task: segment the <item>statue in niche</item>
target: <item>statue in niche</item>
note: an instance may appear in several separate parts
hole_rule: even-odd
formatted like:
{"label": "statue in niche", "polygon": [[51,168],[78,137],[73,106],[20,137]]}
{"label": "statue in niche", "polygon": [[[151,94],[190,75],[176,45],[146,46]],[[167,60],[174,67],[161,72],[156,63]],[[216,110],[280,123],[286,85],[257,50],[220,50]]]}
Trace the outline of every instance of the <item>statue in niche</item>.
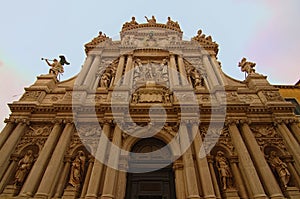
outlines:
{"label": "statue in niche", "polygon": [[194,68],[194,70],[193,68],[190,72],[190,75],[193,81],[193,86],[195,87],[202,86],[202,81],[203,81],[201,76],[199,72]]}
{"label": "statue in niche", "polygon": [[230,169],[229,164],[225,156],[224,157],[224,152],[220,151],[218,151],[216,156],[215,158],[216,162],[216,166],[218,170],[221,183],[222,183],[222,189],[225,190],[231,186],[232,186],[232,175]]}
{"label": "statue in niche", "polygon": [[24,183],[25,179],[27,176],[32,166],[34,161],[34,157],[33,152],[32,150],[28,150],[21,160],[18,163],[18,169],[15,175],[15,180],[14,182],[15,186],[20,186]]}
{"label": "statue in niche", "polygon": [[81,151],[78,151],[77,155],[74,160],[72,164],[70,175],[69,184],[77,189],[78,188],[79,188],[81,183],[83,179],[84,171],[85,167],[85,163],[86,157],[84,152],[80,150]]}
{"label": "statue in niche", "polygon": [[246,58],[242,58],[242,59],[238,64],[239,67],[241,67],[241,71],[244,72],[246,72],[249,76],[249,74],[253,74],[255,73],[255,69],[254,68],[256,64],[257,63],[249,62],[248,62]]}
{"label": "statue in niche", "polygon": [[146,19],[149,24],[156,24],[156,19],[153,15],[151,19],[150,18],[149,20],[147,16],[145,16]]}
{"label": "statue in niche", "polygon": [[287,185],[290,179],[290,173],[287,167],[286,163],[283,162],[278,156],[276,152],[277,151],[271,151],[269,157],[268,156],[268,161],[272,169],[272,170],[276,172],[280,178],[280,180],[284,187],[287,188]]}
{"label": "statue in niche", "polygon": [[111,67],[107,68],[101,77],[100,82],[100,87],[109,88],[109,86],[111,82],[112,76],[114,76],[116,71],[114,70],[116,70],[115,67]]}

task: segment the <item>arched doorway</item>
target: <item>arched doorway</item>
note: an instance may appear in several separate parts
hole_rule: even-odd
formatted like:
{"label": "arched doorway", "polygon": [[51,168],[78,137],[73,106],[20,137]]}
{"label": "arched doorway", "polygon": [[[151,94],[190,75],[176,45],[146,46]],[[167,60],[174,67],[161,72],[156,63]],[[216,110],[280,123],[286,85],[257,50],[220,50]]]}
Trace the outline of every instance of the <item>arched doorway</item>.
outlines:
{"label": "arched doorway", "polygon": [[[139,141],[134,145],[131,151],[137,153],[141,153],[141,156],[136,156],[129,161],[129,166],[131,171],[138,171],[138,173],[134,172],[127,174],[126,199],[172,199],[176,198],[175,193],[175,180],[173,171],[172,164],[165,167],[161,169],[161,165],[163,165],[167,162],[169,162],[172,155],[169,149],[161,151],[153,156],[146,154],[149,152],[156,151],[160,149],[166,145],[163,141],[155,138],[147,138]],[[147,172],[150,168],[152,170],[156,168],[159,170]]]}

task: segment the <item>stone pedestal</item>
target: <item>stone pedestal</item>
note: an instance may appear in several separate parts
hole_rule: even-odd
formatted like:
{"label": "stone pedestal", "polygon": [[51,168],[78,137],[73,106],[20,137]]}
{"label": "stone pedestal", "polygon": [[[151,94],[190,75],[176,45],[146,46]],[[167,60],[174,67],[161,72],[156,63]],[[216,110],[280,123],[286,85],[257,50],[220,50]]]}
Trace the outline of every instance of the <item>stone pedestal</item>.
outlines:
{"label": "stone pedestal", "polygon": [[227,189],[229,190],[224,190],[222,193],[222,198],[227,199],[240,199],[239,194],[238,196],[238,191],[235,189]]}
{"label": "stone pedestal", "polygon": [[0,198],[12,198],[12,197],[17,195],[19,191],[20,187],[18,187],[14,185],[8,185],[3,192],[3,193]]}
{"label": "stone pedestal", "polygon": [[79,189],[77,189],[74,187],[72,187],[68,186],[64,191],[64,193],[62,197],[62,199],[76,199],[79,195]]}
{"label": "stone pedestal", "polygon": [[300,197],[300,190],[296,187],[288,187],[284,192],[285,196],[289,198],[290,199],[299,199]]}

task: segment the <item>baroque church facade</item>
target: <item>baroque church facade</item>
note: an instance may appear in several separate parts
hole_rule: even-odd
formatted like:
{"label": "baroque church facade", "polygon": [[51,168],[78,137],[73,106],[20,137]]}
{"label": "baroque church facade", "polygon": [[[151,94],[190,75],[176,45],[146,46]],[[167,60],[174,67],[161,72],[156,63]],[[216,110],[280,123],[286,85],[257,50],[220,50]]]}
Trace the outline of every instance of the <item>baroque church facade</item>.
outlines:
{"label": "baroque church facade", "polygon": [[257,73],[254,68],[255,64],[243,58],[238,65],[247,76],[244,81],[235,80],[224,73],[217,58],[218,44],[199,30],[196,36],[188,40],[183,40],[183,33],[178,23],[169,18],[166,23],[157,23],[153,16],[144,23],[136,22],[134,16],[130,22],[124,23],[120,33],[120,40],[113,40],[101,32],[90,42],[85,45],[86,59],[80,73],[66,81],[59,81],[57,77],[62,68],[61,62],[54,62],[48,74],[38,76],[34,84],[25,89],[25,93],[19,100],[9,104],[11,113],[0,136],[0,198],[21,198],[106,199],[212,199],[221,198],[232,199],[245,198],[267,199],[300,198],[300,131],[299,120],[294,113],[295,106],[282,98],[278,88],[270,84],[264,75]]}

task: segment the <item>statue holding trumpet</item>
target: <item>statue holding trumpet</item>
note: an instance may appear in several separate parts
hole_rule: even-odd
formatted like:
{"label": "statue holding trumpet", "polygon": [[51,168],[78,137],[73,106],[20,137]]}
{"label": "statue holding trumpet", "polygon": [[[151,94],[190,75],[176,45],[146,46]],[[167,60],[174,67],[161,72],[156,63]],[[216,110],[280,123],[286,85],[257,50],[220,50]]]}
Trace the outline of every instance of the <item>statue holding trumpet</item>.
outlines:
{"label": "statue holding trumpet", "polygon": [[[45,60],[47,64],[51,67],[49,70],[49,74],[53,74],[57,77],[64,72],[64,67],[62,67],[66,64],[67,65],[71,64],[65,60],[67,59],[62,55],[59,56],[60,60],[59,62],[57,59],[55,59],[51,60],[46,58],[41,58],[41,60]],[[51,63],[48,61],[52,61],[52,63]]]}

